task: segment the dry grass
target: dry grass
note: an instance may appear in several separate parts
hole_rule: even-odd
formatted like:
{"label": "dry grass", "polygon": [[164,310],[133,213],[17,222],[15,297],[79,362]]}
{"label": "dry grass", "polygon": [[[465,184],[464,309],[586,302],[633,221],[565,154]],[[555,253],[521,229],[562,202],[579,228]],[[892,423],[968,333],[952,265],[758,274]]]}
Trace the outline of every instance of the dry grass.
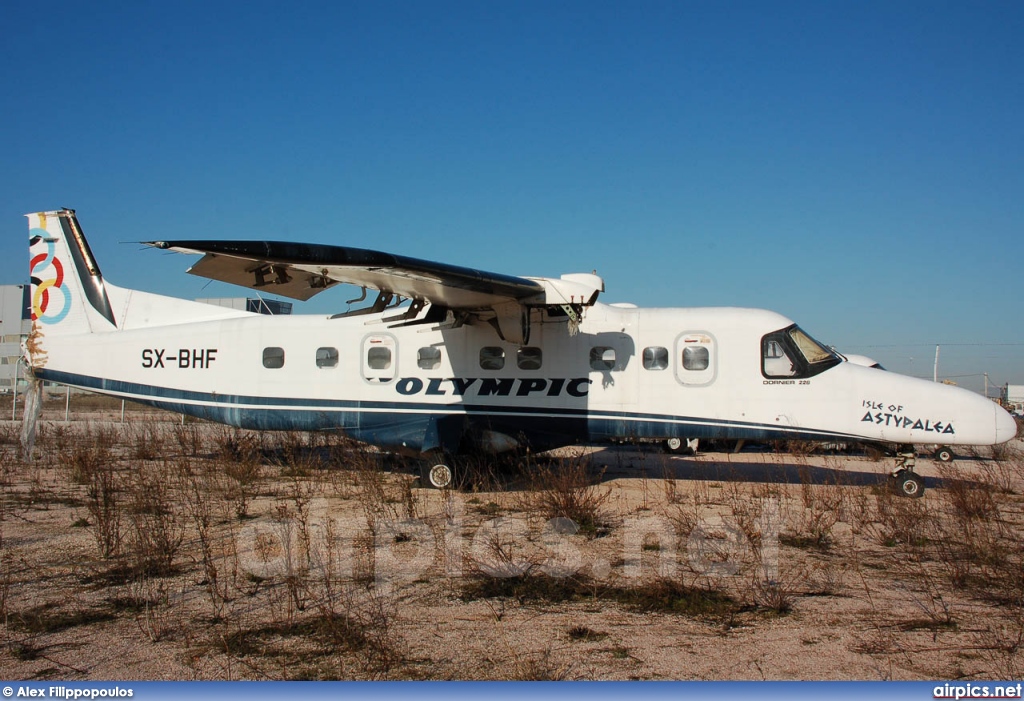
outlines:
{"label": "dry grass", "polygon": [[1024,673],[1024,464],[1017,450],[930,469],[939,482],[920,500],[900,499],[864,473],[882,475],[887,467],[865,458],[816,457],[809,446],[790,453],[709,453],[685,460],[625,448],[603,460],[591,452],[569,451],[508,473],[481,464],[467,492],[425,490],[377,453],[325,434],[263,435],[203,425],[138,421],[132,424],[43,424],[31,465],[16,457],[16,430],[0,424],[0,665],[4,677],[135,677],[283,679],[855,678],[1012,677]]}

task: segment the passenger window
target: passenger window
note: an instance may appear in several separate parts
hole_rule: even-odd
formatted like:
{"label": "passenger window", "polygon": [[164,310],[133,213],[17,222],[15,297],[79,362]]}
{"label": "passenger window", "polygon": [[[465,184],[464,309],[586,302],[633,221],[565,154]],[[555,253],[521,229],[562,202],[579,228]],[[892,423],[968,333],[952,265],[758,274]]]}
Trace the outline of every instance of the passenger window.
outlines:
{"label": "passenger window", "polygon": [[391,348],[377,346],[368,348],[367,363],[369,368],[375,370],[383,370],[391,368],[392,359]]}
{"label": "passenger window", "polygon": [[676,357],[678,361],[675,367],[675,373],[679,382],[688,386],[705,386],[711,384],[715,380],[717,373],[716,361],[717,343],[715,339],[710,333],[700,331],[683,334],[676,339]]}
{"label": "passenger window", "polygon": [[263,367],[270,369],[279,369],[283,367],[285,358],[284,349],[279,347],[268,347],[263,350]]}
{"label": "passenger window", "polygon": [[520,347],[517,352],[517,365],[519,369],[526,370],[537,370],[541,369],[542,363],[542,350],[537,347]]}
{"label": "passenger window", "polygon": [[441,352],[440,348],[432,347],[423,347],[418,350],[417,357],[417,363],[419,368],[429,370],[437,369],[441,363]]}
{"label": "passenger window", "polygon": [[362,373],[363,379],[370,383],[383,384],[392,382],[398,371],[399,358],[396,340],[393,336],[386,334],[378,334],[364,337],[362,344]]}
{"label": "passenger window", "polygon": [[616,357],[615,348],[600,346],[591,348],[590,353],[590,366],[594,371],[605,372],[614,369],[616,362]]}
{"label": "passenger window", "polygon": [[317,349],[316,354],[316,366],[319,368],[333,368],[338,365],[339,357],[338,349],[331,347],[322,347]]}
{"label": "passenger window", "polygon": [[664,370],[668,368],[669,358],[668,349],[661,347],[649,347],[644,349],[643,354],[643,367],[648,370]]}
{"label": "passenger window", "polygon": [[690,346],[684,347],[682,361],[684,369],[690,371],[702,371],[708,369],[710,362],[710,357],[709,348],[702,346]]}
{"label": "passenger window", "polygon": [[479,360],[481,369],[488,370],[499,370],[503,369],[505,362],[505,351],[500,347],[482,347],[480,353]]}

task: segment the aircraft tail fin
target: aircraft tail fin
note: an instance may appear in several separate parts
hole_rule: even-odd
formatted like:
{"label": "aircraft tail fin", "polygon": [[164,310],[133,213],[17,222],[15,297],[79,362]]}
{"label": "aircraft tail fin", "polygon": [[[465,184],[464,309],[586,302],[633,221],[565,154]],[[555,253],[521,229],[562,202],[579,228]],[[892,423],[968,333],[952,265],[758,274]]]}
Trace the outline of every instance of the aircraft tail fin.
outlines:
{"label": "aircraft tail fin", "polygon": [[70,335],[94,332],[115,331],[118,327],[102,275],[79,225],[74,210],[62,210],[29,214],[31,292],[30,296],[31,316],[34,329],[45,335]]}

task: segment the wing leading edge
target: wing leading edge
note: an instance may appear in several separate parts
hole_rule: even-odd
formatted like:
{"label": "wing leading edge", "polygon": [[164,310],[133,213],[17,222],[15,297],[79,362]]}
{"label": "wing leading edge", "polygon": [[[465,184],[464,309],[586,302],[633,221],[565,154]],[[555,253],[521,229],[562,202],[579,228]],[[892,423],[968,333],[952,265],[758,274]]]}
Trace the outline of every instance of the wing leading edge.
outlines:
{"label": "wing leading edge", "polygon": [[[334,284],[343,283],[378,290],[384,295],[406,297],[421,305],[430,304],[473,314],[480,319],[493,322],[504,339],[522,342],[528,337],[530,307],[560,307],[572,320],[582,314],[582,308],[593,304],[604,287],[602,279],[595,274],[571,274],[557,279],[517,277],[353,247],[268,241],[178,240],[145,242],[159,249],[204,256],[187,271],[195,275],[305,301]],[[513,330],[515,326],[528,329],[520,334]]]}

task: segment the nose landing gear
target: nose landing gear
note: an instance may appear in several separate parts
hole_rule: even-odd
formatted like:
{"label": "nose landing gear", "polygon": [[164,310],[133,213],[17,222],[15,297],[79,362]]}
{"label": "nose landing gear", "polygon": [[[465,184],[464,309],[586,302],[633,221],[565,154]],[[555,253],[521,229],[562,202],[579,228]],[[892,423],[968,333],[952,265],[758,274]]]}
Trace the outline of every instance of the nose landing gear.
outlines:
{"label": "nose landing gear", "polygon": [[916,460],[916,453],[912,445],[905,445],[900,447],[895,459],[895,467],[889,478],[891,488],[899,495],[914,498],[919,498],[923,496],[925,489],[924,479],[913,471]]}

